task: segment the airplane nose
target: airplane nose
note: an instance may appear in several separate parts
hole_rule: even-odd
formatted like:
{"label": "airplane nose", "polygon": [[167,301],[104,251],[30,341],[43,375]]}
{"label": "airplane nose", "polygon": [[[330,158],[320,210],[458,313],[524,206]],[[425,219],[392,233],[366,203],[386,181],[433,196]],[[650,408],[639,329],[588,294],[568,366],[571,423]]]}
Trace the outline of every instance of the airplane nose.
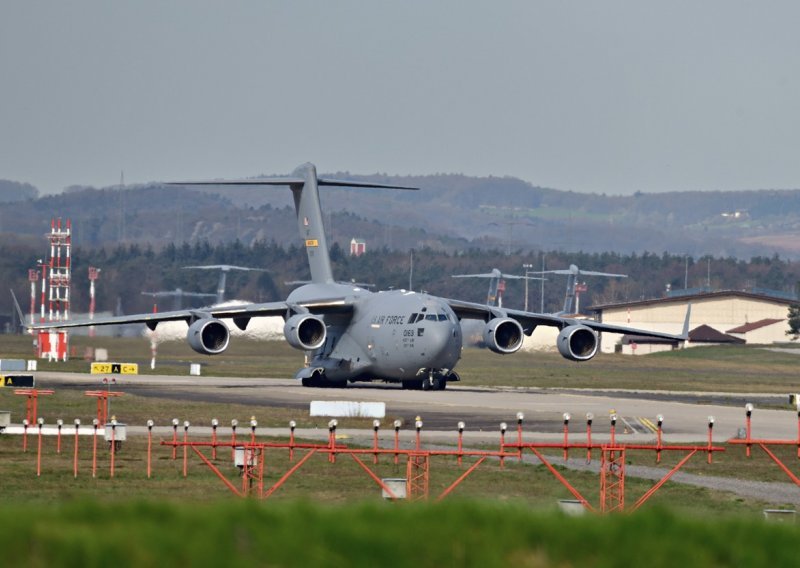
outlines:
{"label": "airplane nose", "polygon": [[433,361],[433,366],[443,368],[451,368],[455,362],[453,358],[457,360],[460,344],[457,345],[459,336],[458,324],[452,324],[446,325],[431,326],[426,332],[428,343],[427,349],[429,354]]}

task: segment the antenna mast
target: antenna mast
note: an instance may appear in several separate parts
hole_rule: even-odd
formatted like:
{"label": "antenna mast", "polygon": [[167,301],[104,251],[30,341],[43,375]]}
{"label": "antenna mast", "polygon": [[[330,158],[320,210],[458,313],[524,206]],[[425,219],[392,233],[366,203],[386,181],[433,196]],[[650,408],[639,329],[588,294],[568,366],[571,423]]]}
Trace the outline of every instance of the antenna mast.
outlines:
{"label": "antenna mast", "polygon": [[413,259],[414,261],[413,253],[413,249],[411,249],[410,254],[410,261],[409,282],[409,291],[413,291]]}

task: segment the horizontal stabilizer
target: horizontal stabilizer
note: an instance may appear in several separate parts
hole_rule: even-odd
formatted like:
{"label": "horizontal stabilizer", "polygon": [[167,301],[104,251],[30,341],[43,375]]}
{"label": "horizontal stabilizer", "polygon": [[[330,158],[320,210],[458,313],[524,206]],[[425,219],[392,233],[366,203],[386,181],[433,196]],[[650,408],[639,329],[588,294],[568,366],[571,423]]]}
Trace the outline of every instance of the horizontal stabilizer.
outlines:
{"label": "horizontal stabilizer", "polygon": [[142,295],[153,297],[172,297],[179,296],[199,298],[210,297],[215,297],[217,294],[209,293],[186,292],[182,291],[161,291],[159,292],[141,292]]}
{"label": "horizontal stabilizer", "polygon": [[483,274],[473,274],[453,275],[450,277],[457,278],[492,278],[534,280],[547,280],[541,277],[527,276],[519,276],[517,275],[503,274],[485,273]]}
{"label": "horizontal stabilizer", "polygon": [[246,271],[251,271],[266,272],[266,269],[259,268],[243,267],[231,265],[226,265],[205,265],[185,266],[181,269],[191,269],[212,270],[231,271],[229,270]]}
{"label": "horizontal stabilizer", "polygon": [[[169,182],[165,185],[178,185],[182,186],[186,185],[207,186],[223,185],[236,186],[283,186],[302,185],[307,181],[303,178],[297,177],[278,177],[274,178],[268,178],[237,180],[216,180],[194,181]],[[419,190],[419,187],[415,187],[348,180],[342,180],[327,178],[317,178],[317,186],[377,188],[411,190]]]}

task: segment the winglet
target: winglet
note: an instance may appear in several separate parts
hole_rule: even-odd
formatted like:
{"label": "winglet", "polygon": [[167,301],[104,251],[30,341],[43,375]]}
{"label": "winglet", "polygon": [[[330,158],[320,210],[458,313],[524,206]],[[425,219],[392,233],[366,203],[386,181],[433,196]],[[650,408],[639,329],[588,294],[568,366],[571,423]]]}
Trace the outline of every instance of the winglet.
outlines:
{"label": "winglet", "polygon": [[681,340],[686,341],[689,339],[689,334],[688,336],[691,311],[691,301],[687,305],[687,309],[681,336],[680,337]]}

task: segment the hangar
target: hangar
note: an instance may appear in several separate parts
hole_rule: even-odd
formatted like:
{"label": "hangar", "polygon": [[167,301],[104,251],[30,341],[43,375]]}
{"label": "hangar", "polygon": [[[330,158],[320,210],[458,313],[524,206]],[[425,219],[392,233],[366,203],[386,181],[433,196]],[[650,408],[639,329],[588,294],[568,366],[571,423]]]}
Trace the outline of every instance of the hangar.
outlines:
{"label": "hangar", "polygon": [[[704,325],[720,334],[752,344],[770,344],[788,342],[788,308],[798,300],[740,291],[715,291],[630,302],[598,305],[587,308],[594,313],[599,321],[670,333],[680,333],[688,302],[692,304],[690,330],[694,331]],[[674,348],[674,344],[662,344],[657,347],[632,341],[640,350],[623,347],[630,345],[631,339],[616,342],[607,340],[601,343],[603,352],[613,352],[617,344],[622,345],[622,351],[645,353],[653,351]],[[701,344],[690,340],[686,346]],[[725,343],[739,341],[719,341]],[[710,341],[702,341],[707,345]]]}

